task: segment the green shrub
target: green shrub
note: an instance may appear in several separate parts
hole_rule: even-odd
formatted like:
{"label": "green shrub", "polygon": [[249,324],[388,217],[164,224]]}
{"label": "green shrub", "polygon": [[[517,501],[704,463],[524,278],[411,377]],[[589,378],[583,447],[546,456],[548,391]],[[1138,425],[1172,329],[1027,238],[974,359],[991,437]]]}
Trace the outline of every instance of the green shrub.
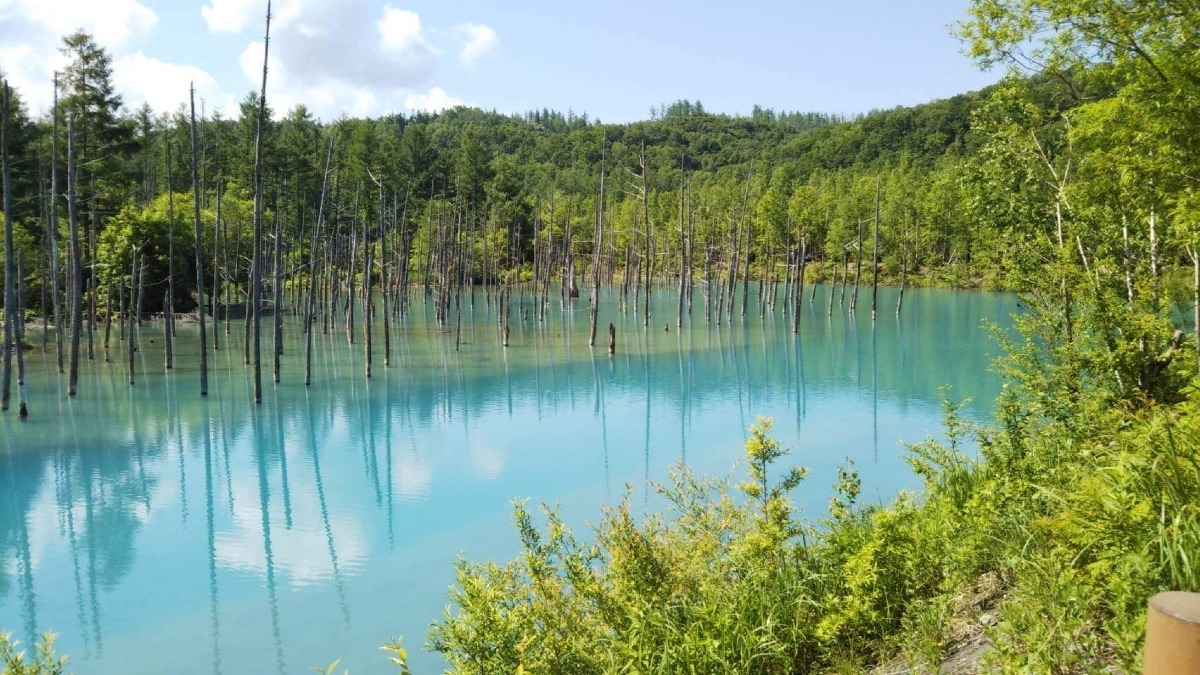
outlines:
{"label": "green shrub", "polygon": [[[935,665],[962,640],[981,634],[980,615],[992,614],[990,663],[1004,672],[1079,672],[1115,666],[1132,672],[1139,668],[1146,600],[1158,590],[1200,590],[1200,390],[1192,387],[1181,404],[1104,411],[1084,397],[1065,408],[1031,408],[1002,400],[999,426],[975,428],[962,422],[959,404],[946,403],[946,443],[929,440],[910,447],[910,464],[925,483],[919,497],[904,492],[887,506],[857,506],[860,484],[851,464],[841,469],[827,516],[813,523],[796,515],[786,497],[806,475],[794,469],[773,485],[768,479],[786,452],[769,434],[770,420],[756,422],[746,443],[748,480],[702,478],[678,467],[667,485],[658,488],[670,508],[638,519],[627,500],[605,510],[588,543],[575,537],[552,508],[543,506],[541,528],[524,504],[514,506],[524,554],[505,564],[459,562],[452,609],[430,631],[429,646],[445,654],[455,672],[696,672],[763,673],[866,669],[898,653],[912,663]],[[962,450],[972,437],[980,444],[977,458]]]}
{"label": "green shrub", "polygon": [[43,634],[31,658],[27,660],[25,650],[19,650],[20,642],[12,638],[11,634],[0,632],[0,672],[4,675],[63,675],[68,659],[56,656],[53,647],[57,636],[51,633]]}

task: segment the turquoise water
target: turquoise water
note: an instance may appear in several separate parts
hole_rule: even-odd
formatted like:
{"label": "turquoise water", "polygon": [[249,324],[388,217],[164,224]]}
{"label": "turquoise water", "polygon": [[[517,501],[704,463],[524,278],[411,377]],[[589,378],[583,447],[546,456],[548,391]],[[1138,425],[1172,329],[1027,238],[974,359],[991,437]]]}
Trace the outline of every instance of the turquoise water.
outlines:
{"label": "turquoise water", "polygon": [[391,672],[378,646],[403,633],[415,672],[440,672],[441,656],[415,649],[445,606],[455,557],[506,559],[517,551],[510,506],[513,498],[559,503],[569,523],[583,529],[600,506],[629,492],[635,505],[653,509],[657,502],[646,481],[661,481],[679,461],[704,473],[727,475],[741,456],[745,430],[757,414],[775,417],[775,433],[812,472],[794,499],[814,519],[823,513],[838,464],[852,456],[863,478],[863,499],[885,500],[901,489],[918,488],[899,443],[938,434],[942,384],[973,400],[967,414],[986,420],[1000,383],[988,370],[995,347],[982,323],[1008,325],[1015,295],[909,290],[901,319],[894,317],[895,291],[880,289],[880,320],[871,323],[868,293],[854,318],[837,304],[827,318],[823,286],[794,337],[788,317],[760,318],[753,301],[745,319],[717,327],[704,323],[702,297],[697,293],[693,327],[676,330],[674,295],[657,293],[650,329],[606,300],[600,323],[617,325],[617,354],[609,358],[603,334],[594,353],[587,346],[587,300],[565,313],[554,298],[545,324],[521,319],[515,299],[510,348],[501,348],[494,319],[479,294],[473,315],[465,298],[461,348],[456,352],[454,329],[437,327],[415,293],[411,318],[394,329],[392,367],[383,366],[381,333],[375,336],[374,378],[365,379],[362,334],[349,346],[342,329],[316,335],[313,387],[303,387],[303,341],[289,325],[281,385],[272,385],[266,359],[264,403],[254,406],[237,323],[211,359],[210,396],[198,397],[195,325],[179,325],[177,370],[163,373],[161,327],[142,326],[136,385],[128,386],[124,353],[115,343],[111,361],[84,362],[78,398],[68,401],[50,358],[35,351],[27,359],[31,419],[0,415],[0,627],[26,642],[41,631],[55,630],[77,673],[295,673],[339,659],[353,674]]}

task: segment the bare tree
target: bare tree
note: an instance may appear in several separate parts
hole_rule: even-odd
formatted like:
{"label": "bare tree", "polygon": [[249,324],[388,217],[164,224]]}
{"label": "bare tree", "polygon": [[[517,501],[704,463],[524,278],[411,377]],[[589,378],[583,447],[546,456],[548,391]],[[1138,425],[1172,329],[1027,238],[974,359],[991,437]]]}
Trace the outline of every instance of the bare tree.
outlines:
{"label": "bare tree", "polygon": [[71,329],[69,355],[68,396],[74,396],[77,392],[80,340],[82,332],[82,299],[81,295],[82,277],[82,270],[76,198],[77,184],[77,170],[76,166],[73,117],[68,116],[68,129],[67,200],[70,237],[68,288],[70,296],[68,305],[71,315]]}
{"label": "bare tree", "polygon": [[174,189],[171,170],[171,143],[169,137],[165,143],[168,201],[168,267],[167,290],[163,307],[164,315],[165,369],[169,370],[173,369],[174,356],[173,343],[174,331],[173,316],[174,278],[174,232],[175,222],[174,199]]}
{"label": "bare tree", "polygon": [[262,184],[263,142],[265,118],[269,44],[270,38],[271,4],[268,0],[264,41],[263,73],[258,105],[254,173],[254,199],[251,286],[250,290],[253,325],[253,373],[254,399],[257,404],[262,402],[261,362],[261,278],[263,189]]}
{"label": "bare tree", "polygon": [[[597,214],[596,240],[594,244],[592,269],[593,283],[590,311],[590,329],[589,346],[594,346],[597,327],[598,303],[598,298],[600,282],[600,264],[603,238],[605,195],[606,148],[602,146],[602,155],[599,198]],[[602,144],[607,142],[602,140]]]}
{"label": "bare tree", "polygon": [[876,186],[875,203],[875,212],[873,230],[872,289],[872,307],[871,312],[873,322],[876,318],[877,312],[878,289],[879,245],[880,211],[880,180],[877,176]]}
{"label": "bare tree", "polygon": [[58,239],[59,231],[57,218],[58,194],[58,175],[57,171],[58,151],[58,76],[57,71],[54,75],[54,88],[51,127],[51,157],[50,164],[51,176],[49,222],[49,241],[51,290],[54,316],[57,370],[61,375],[64,371],[63,332],[63,323],[60,299],[58,256],[59,258]]}
{"label": "bare tree", "polygon": [[200,394],[205,397],[208,392],[207,351],[207,339],[205,313],[205,293],[201,235],[200,197],[201,191],[198,170],[198,142],[195,109],[195,92],[194,83],[190,86],[189,96],[190,100],[190,132],[192,163],[194,241],[197,293],[197,309],[199,324],[199,348]]}
{"label": "bare tree", "polygon": [[309,261],[309,271],[310,279],[308,305],[305,317],[304,329],[306,342],[305,357],[305,386],[309,386],[311,382],[312,362],[313,330],[315,322],[317,284],[316,279],[317,244],[324,221],[324,209],[327,198],[328,181],[330,173],[330,165],[333,153],[335,134],[331,133],[326,157],[320,201],[318,205],[318,215],[314,225],[310,248]]}
{"label": "bare tree", "polygon": [[2,119],[0,119],[0,164],[2,170],[5,255],[4,325],[2,370],[0,370],[0,410],[8,410],[10,401],[11,383],[12,352],[14,345],[14,327],[18,319],[15,300],[15,286],[16,278],[14,252],[11,182],[11,172],[9,152],[11,130],[9,116],[10,91],[7,81],[0,81],[0,107],[2,107]]}

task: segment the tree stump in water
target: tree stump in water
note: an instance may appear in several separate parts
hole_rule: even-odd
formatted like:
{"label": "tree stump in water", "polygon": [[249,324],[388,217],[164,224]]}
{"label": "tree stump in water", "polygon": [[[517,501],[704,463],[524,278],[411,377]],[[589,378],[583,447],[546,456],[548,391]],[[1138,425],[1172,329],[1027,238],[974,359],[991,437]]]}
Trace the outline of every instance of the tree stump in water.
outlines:
{"label": "tree stump in water", "polygon": [[609,337],[608,353],[611,355],[615,354],[615,342],[616,330],[614,324],[610,322],[608,329]]}

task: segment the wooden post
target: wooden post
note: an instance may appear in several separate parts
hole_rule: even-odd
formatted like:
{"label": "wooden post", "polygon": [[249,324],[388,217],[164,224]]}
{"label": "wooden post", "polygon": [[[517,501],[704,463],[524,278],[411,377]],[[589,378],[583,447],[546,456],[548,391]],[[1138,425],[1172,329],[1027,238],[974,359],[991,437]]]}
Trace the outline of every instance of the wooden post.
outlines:
{"label": "wooden post", "polygon": [[1150,599],[1147,617],[1143,672],[1147,675],[1181,675],[1195,673],[1200,661],[1200,593],[1180,592],[1160,592]]}

